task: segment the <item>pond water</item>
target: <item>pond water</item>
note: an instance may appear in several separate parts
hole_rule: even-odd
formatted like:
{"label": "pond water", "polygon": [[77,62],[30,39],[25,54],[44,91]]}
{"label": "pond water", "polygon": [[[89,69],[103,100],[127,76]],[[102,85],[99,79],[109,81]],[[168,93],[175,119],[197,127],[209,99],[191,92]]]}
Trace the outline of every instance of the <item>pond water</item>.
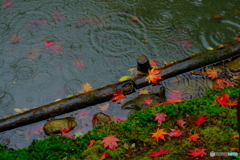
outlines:
{"label": "pond water", "polygon": [[[239,0],[220,0],[216,2],[201,0],[189,0],[185,1],[169,0],[156,0],[152,2],[141,0],[84,0],[78,1],[52,0],[42,3],[36,0],[3,0],[0,9],[1,16],[0,23],[0,104],[0,118],[17,114],[14,109],[29,109],[47,104],[70,95],[75,95],[83,90],[83,84],[89,83],[95,89],[110,84],[116,83],[121,76],[130,75],[129,69],[136,66],[136,58],[141,55],[146,55],[151,59],[157,60],[159,66],[188,57],[194,53],[198,53],[207,50],[207,47],[214,47],[232,42],[236,37],[240,37],[240,15]],[[31,142],[31,135],[39,129],[27,130],[29,126],[16,130],[2,134],[1,142],[15,149],[25,147]],[[91,117],[100,110],[92,106],[92,111],[85,110],[69,113],[81,118],[77,121],[83,125],[75,131],[85,133],[93,126],[89,126],[89,119],[84,122],[83,117]],[[108,112],[113,115],[117,113],[121,104],[114,104],[110,102]],[[128,111],[124,111],[117,116],[127,117]],[[37,138],[44,139],[44,134],[40,133]],[[35,128],[43,125],[46,121],[39,123]],[[69,115],[62,115],[56,118],[65,117]],[[27,139],[26,143],[20,139]]]}

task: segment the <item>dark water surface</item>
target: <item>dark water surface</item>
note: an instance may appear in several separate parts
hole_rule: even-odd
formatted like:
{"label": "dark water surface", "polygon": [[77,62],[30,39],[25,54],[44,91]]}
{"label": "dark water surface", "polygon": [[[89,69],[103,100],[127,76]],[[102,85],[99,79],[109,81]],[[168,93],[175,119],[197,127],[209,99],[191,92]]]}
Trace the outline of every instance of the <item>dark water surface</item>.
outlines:
{"label": "dark water surface", "polygon": [[[95,89],[109,84],[116,83],[121,76],[130,75],[129,69],[136,66],[136,58],[141,55],[146,55],[151,59],[156,59],[160,67],[167,61],[168,63],[185,58],[193,54],[204,51],[208,48],[232,42],[235,37],[240,37],[240,13],[239,0],[220,0],[216,1],[198,0],[188,0],[184,1],[174,0],[154,0],[154,2],[141,0],[52,0],[41,2],[37,0],[1,0],[0,17],[0,118],[17,114],[14,109],[29,109],[50,103],[59,98],[63,98],[70,94],[78,94],[83,88],[82,84],[89,83]],[[19,148],[26,147],[39,129],[29,130],[27,126],[10,132],[6,132],[1,135],[1,142],[12,148]],[[81,126],[74,131],[85,133],[91,128],[89,118],[100,110],[97,105],[90,110],[77,111],[69,114],[77,116]],[[120,104],[115,104],[108,102],[111,106],[106,113],[126,117],[127,111],[119,112]],[[38,133],[35,138],[44,139],[44,133]],[[44,125],[45,121],[32,128]],[[58,117],[65,117],[68,115],[62,115]]]}

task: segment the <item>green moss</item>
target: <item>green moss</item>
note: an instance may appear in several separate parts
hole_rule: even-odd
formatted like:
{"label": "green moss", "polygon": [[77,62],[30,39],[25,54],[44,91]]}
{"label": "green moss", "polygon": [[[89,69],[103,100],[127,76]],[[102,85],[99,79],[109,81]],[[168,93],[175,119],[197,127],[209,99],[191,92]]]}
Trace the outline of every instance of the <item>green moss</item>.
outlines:
{"label": "green moss", "polygon": [[[111,154],[108,159],[135,159],[148,160],[153,158],[148,156],[150,153],[159,151],[159,148],[169,149],[169,153],[160,158],[163,160],[167,159],[178,160],[191,158],[185,153],[196,148],[205,148],[207,153],[206,158],[209,158],[209,151],[222,152],[229,152],[233,148],[238,148],[238,139],[231,137],[237,134],[237,125],[236,108],[224,107],[215,102],[215,98],[225,92],[231,96],[231,100],[236,100],[238,95],[239,87],[228,87],[223,90],[209,90],[202,98],[198,98],[180,103],[170,104],[164,104],[157,106],[148,107],[141,111],[137,111],[129,116],[127,121],[120,123],[110,123],[103,126],[98,126],[91,131],[85,134],[83,138],[71,139],[64,136],[56,136],[52,135],[44,140],[36,140],[27,148],[21,149],[14,151],[5,149],[4,146],[0,146],[0,159],[5,159],[9,160],[14,159],[22,159],[26,160],[31,159],[72,159],[70,158],[89,160],[99,160],[104,152]],[[165,128],[165,131],[170,132],[169,129],[178,128],[178,127],[175,122],[181,118],[188,122],[187,123],[185,128],[179,128],[180,130],[184,131],[182,136],[178,137],[171,137],[165,134],[165,141],[161,139],[157,141],[150,136],[155,132],[157,128]],[[117,135],[115,136],[122,141],[118,141],[118,147],[113,150],[103,147],[102,138],[111,135]],[[160,127],[154,119],[154,113],[164,113],[167,115],[165,123],[164,121]],[[207,117],[207,121],[198,127],[193,123],[200,114],[203,114]],[[189,142],[188,138],[195,133],[200,134],[200,138],[194,142]],[[91,148],[86,148],[92,138],[97,141]],[[230,159],[233,157],[226,157],[226,159]],[[126,148],[126,144],[131,147]]]}

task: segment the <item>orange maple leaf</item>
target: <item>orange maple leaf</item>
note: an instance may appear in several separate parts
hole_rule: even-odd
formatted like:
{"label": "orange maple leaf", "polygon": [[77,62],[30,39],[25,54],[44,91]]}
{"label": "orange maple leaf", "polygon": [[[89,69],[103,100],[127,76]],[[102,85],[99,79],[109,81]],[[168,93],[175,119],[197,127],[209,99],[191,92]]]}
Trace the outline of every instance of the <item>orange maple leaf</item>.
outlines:
{"label": "orange maple leaf", "polygon": [[191,141],[196,141],[199,137],[200,139],[199,134],[195,134],[193,135],[188,138],[189,143]]}
{"label": "orange maple leaf", "polygon": [[104,148],[108,147],[113,150],[117,147],[118,147],[118,144],[115,142],[120,141],[119,139],[115,138],[115,135],[111,135],[107,137],[103,137],[102,139],[103,139],[102,143],[104,143]]}
{"label": "orange maple leaf", "polygon": [[82,86],[83,88],[79,91],[77,92],[82,93],[89,91],[93,90],[92,89],[92,85],[91,87],[90,83],[86,83],[82,84]]}
{"label": "orange maple leaf", "polygon": [[169,134],[163,130],[165,129],[159,129],[158,127],[157,132],[153,133],[150,134],[154,134],[152,136],[152,138],[155,138],[158,142],[158,139],[161,139],[166,140],[164,138],[164,134]]}
{"label": "orange maple leaf", "polygon": [[232,138],[238,138],[239,137],[238,133],[237,135],[233,135]]}
{"label": "orange maple leaf", "polygon": [[218,71],[214,68],[211,69],[207,68],[206,71],[208,72],[206,72],[208,76],[209,77],[213,79],[217,78],[219,75]]}
{"label": "orange maple leaf", "polygon": [[116,89],[116,92],[113,93],[114,96],[110,99],[113,100],[117,101],[116,102],[121,100],[125,98],[126,98],[123,93],[123,91]]}
{"label": "orange maple leaf", "polygon": [[151,82],[155,84],[159,83],[158,82],[157,80],[161,80],[163,78],[159,75],[158,74],[163,70],[156,70],[153,68],[152,70],[148,70],[148,75],[146,79],[148,79],[149,84]]}
{"label": "orange maple leaf", "polygon": [[87,147],[87,148],[91,148],[92,147],[95,142],[96,144],[96,141],[95,140],[91,140],[88,146]]}
{"label": "orange maple leaf", "polygon": [[108,156],[109,158],[110,154],[105,152],[104,152],[101,157],[100,160],[105,160]]}
{"label": "orange maple leaf", "polygon": [[147,90],[139,90],[138,93],[139,91],[139,95],[144,94],[149,94]]}
{"label": "orange maple leaf", "polygon": [[99,108],[99,110],[106,111],[108,109],[109,105],[109,103],[106,104],[102,106],[98,106]]}

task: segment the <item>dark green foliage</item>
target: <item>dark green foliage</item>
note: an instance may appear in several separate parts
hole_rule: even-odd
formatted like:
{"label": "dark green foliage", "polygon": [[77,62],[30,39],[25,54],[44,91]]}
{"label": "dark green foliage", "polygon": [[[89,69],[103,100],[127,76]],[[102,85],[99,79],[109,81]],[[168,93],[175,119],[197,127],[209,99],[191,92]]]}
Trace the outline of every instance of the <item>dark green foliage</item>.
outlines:
{"label": "dark green foliage", "polygon": [[[116,159],[120,158],[127,159],[125,155],[130,155],[130,159],[151,159],[148,155],[153,151],[158,151],[159,147],[170,150],[171,151],[160,159],[177,159],[174,157],[182,157],[178,159],[185,159],[190,158],[186,153],[194,148],[205,148],[208,155],[204,157],[209,158],[209,151],[223,152],[227,152],[231,151],[231,148],[237,148],[237,139],[230,138],[237,133],[237,125],[236,108],[234,107],[222,106],[215,101],[215,98],[225,92],[229,94],[232,100],[237,100],[239,87],[228,87],[223,90],[210,90],[201,98],[197,98],[185,102],[172,104],[164,104],[157,106],[148,107],[141,111],[137,111],[129,116],[127,121],[120,123],[111,123],[104,126],[98,126],[91,131],[88,132],[83,138],[71,139],[64,136],[56,136],[52,135],[44,140],[34,140],[28,148],[20,149],[15,151],[7,150],[4,146],[0,146],[0,159],[5,160],[18,159],[23,160],[42,159],[47,160],[64,159],[72,159],[70,158],[89,160],[99,160],[103,152],[107,152],[111,156],[107,159]],[[170,132],[169,128],[178,128],[184,131],[183,135],[179,137],[173,137],[165,136],[165,141],[161,140],[157,141],[151,137],[151,133],[155,133],[157,128],[165,128],[165,132]],[[118,146],[114,151],[103,147],[102,138],[110,135],[115,135],[119,139]],[[160,127],[154,119],[154,115],[157,113],[164,113],[167,115],[165,123],[164,121]],[[203,113],[207,118],[207,120],[203,125],[197,126],[192,122]],[[179,128],[175,122],[181,118],[185,118],[187,122],[186,128]],[[195,142],[189,142],[186,138],[195,133],[200,133],[200,138]],[[93,138],[97,142],[90,148],[86,147]],[[130,149],[125,149],[127,145]]]}

